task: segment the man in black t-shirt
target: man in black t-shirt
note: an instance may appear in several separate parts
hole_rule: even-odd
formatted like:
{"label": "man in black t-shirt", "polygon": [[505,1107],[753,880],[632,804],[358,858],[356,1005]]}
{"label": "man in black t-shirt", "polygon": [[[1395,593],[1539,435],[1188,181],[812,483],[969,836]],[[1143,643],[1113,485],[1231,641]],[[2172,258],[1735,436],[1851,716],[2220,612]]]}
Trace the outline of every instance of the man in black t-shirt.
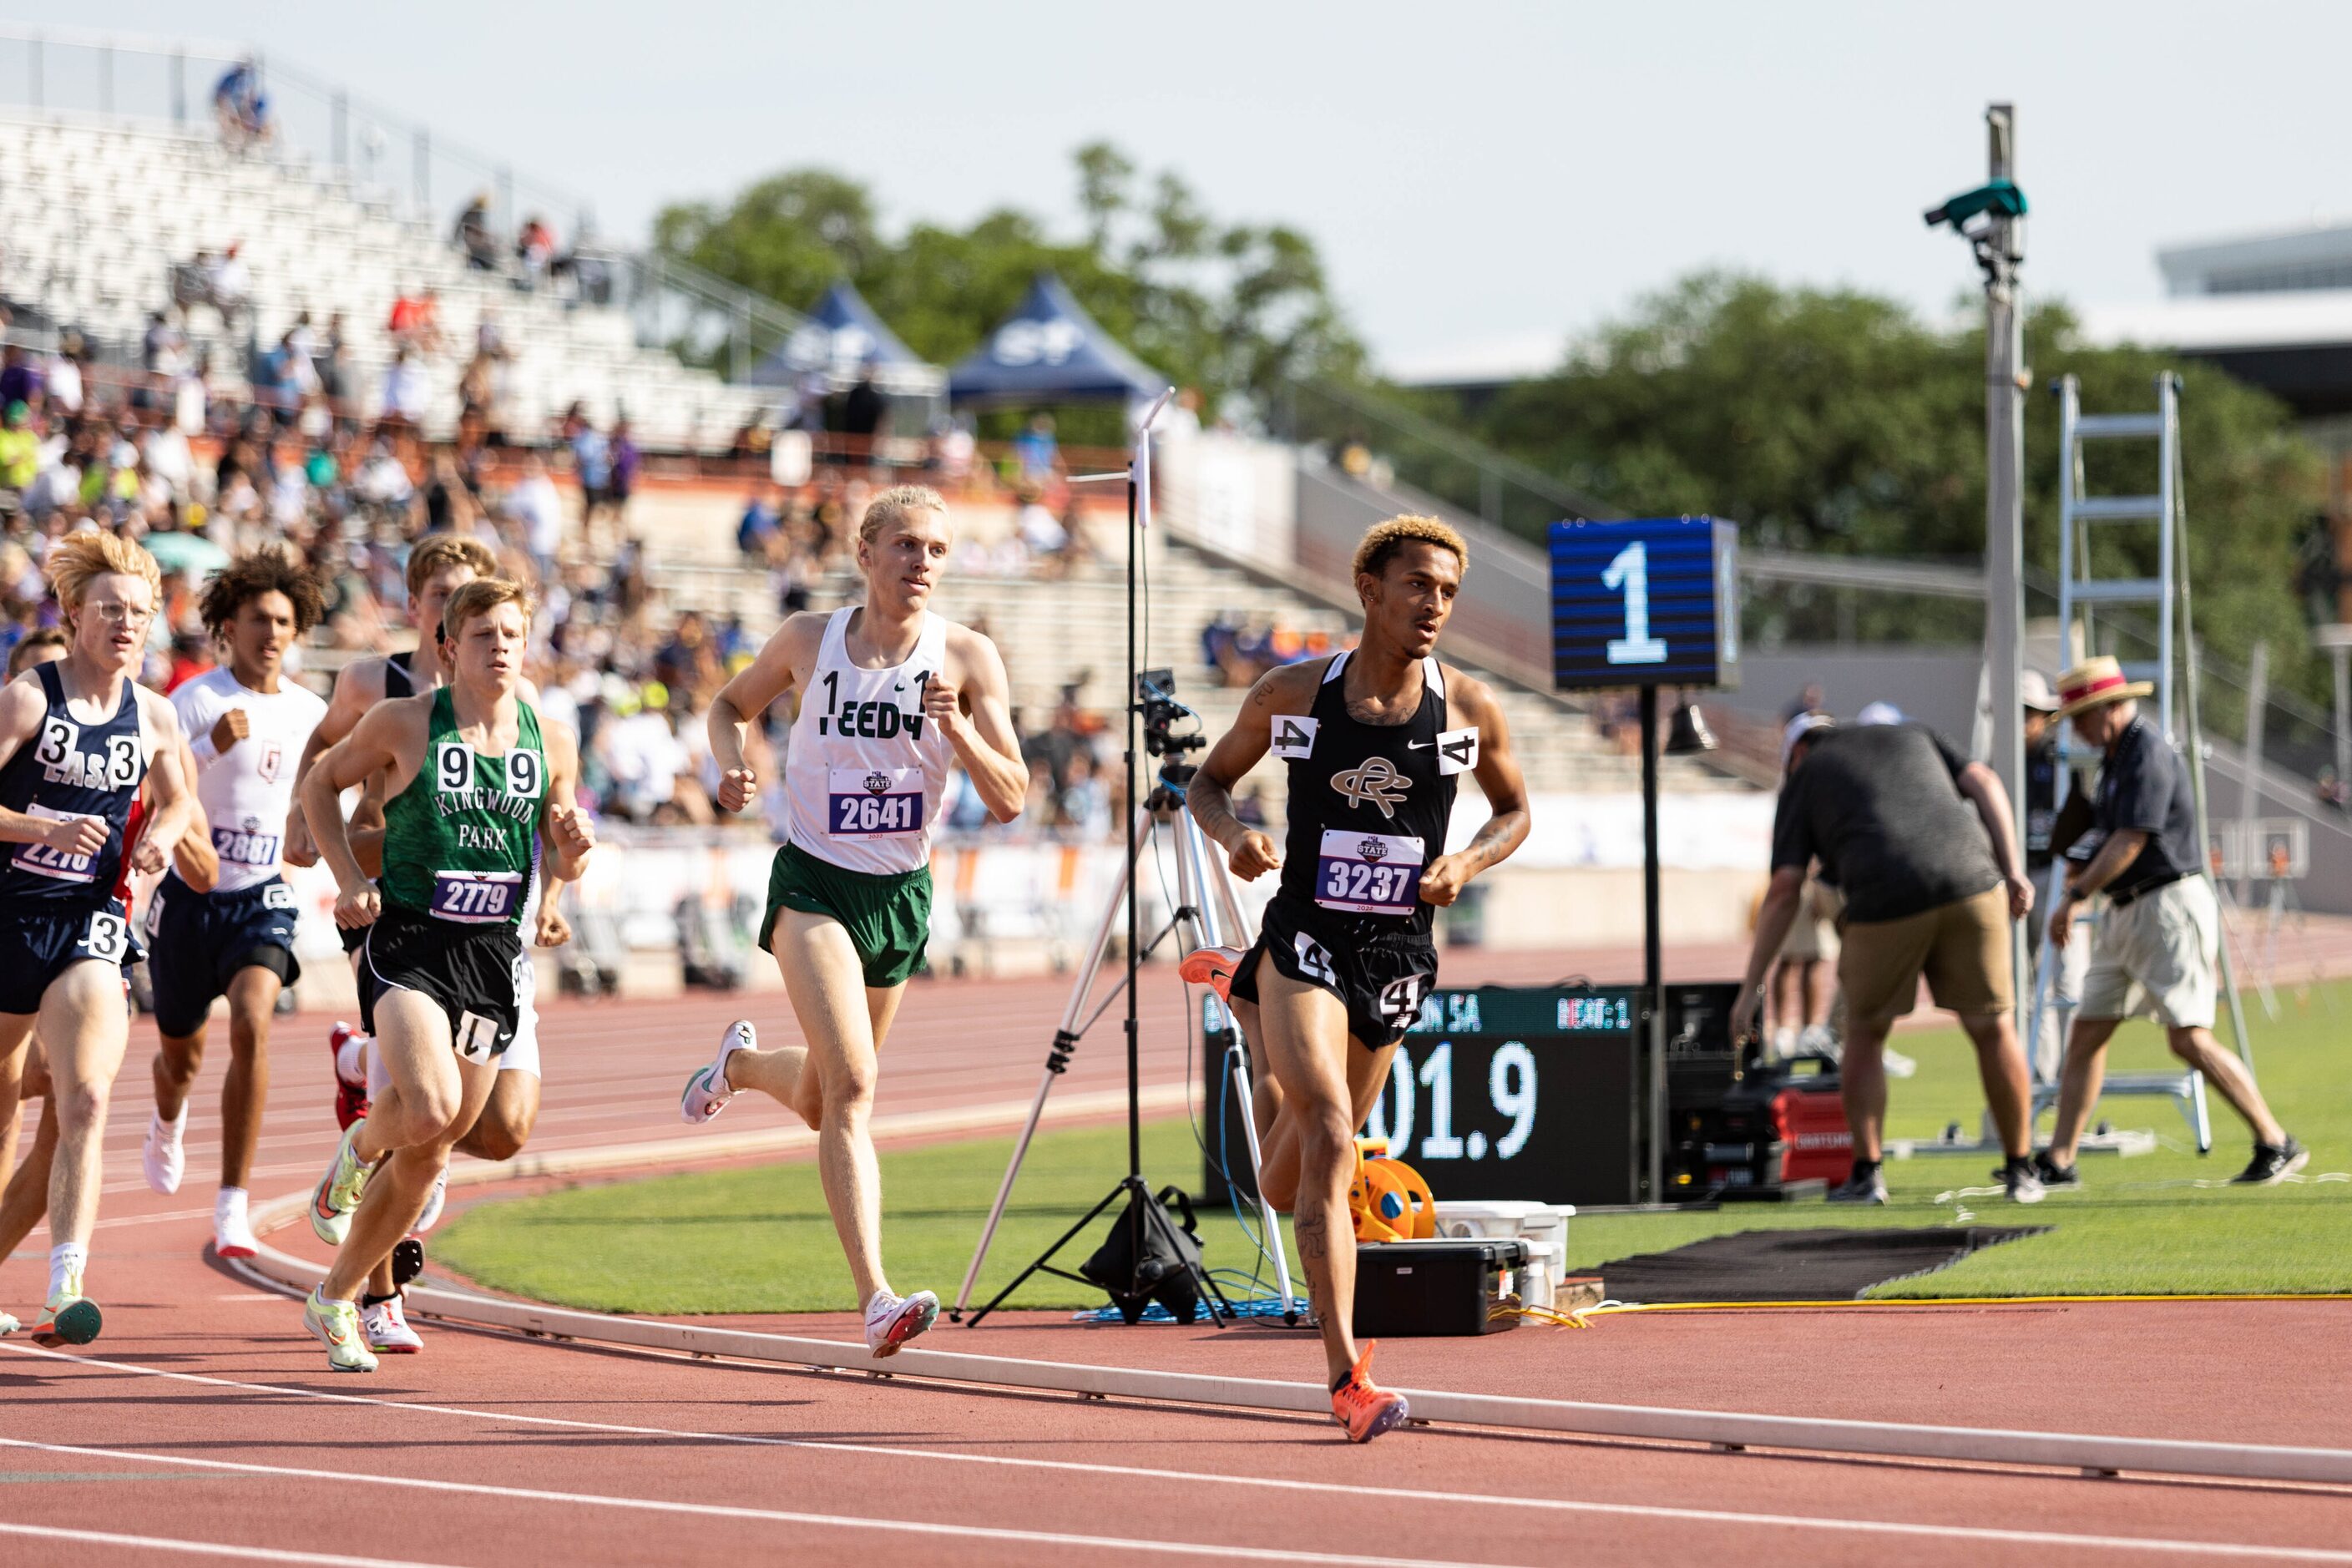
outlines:
{"label": "man in black t-shirt", "polygon": [[1956,1014],[1976,1047],[1990,1110],[2005,1148],[2002,1184],[2016,1202],[2037,1202],[2042,1192],[2031,1163],[2030,1079],[2012,1019],[2012,921],[2030,911],[2033,893],[2022,872],[2008,797],[1997,774],[1962,757],[1926,727],[1909,722],[1836,730],[1825,715],[1807,714],[1791,721],[1785,736],[1790,763],[1776,814],[1771,881],[1761,907],[1748,971],[1733,1016],[1736,1029],[1750,1025],[1763,974],[1790,929],[1808,864],[1815,859],[1845,898],[1838,973],[1849,1013],[1840,1080],[1854,1148],[1851,1178],[1831,1193],[1832,1201],[1885,1203],[1887,1195],[1880,1167],[1885,1104],[1885,1040],[1895,1021],[1913,1011],[1923,975],[1937,1005]]}
{"label": "man in black t-shirt", "polygon": [[2079,737],[2105,753],[2093,800],[2093,828],[2067,852],[2076,868],[2049,921],[2052,942],[2067,944],[2079,905],[2098,892],[2107,895],[2068,1043],[2052,1142],[2038,1163],[2045,1184],[2078,1185],[2074,1157],[2083,1128],[2100,1093],[2105,1045],[2123,1017],[2147,1011],[2164,1027],[2172,1052],[2206,1077],[2253,1130],[2256,1141],[2251,1163],[2233,1180],[2249,1184],[2273,1184],[2302,1167],[2309,1154],[2273,1118],[2247,1067],[2233,1054],[2221,1050],[2211,1032],[2217,1001],[2218,906],[2203,868],[2189,768],[2166,738],[2137,710],[2136,698],[2152,692],[2150,684],[2127,680],[2116,659],[2100,656],[2061,677],[2062,719],[2071,718]]}

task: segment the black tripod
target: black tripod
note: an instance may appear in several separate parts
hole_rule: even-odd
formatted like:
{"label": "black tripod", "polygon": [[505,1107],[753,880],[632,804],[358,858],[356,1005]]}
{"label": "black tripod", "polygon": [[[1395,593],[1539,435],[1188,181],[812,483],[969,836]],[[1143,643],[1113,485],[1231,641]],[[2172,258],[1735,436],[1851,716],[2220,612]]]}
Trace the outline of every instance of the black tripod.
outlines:
{"label": "black tripod", "polygon": [[[1183,791],[1196,770],[1182,760],[1183,753],[1204,743],[1199,735],[1169,735],[1164,714],[1149,711],[1164,702],[1167,710],[1181,711],[1164,693],[1165,670],[1144,674],[1147,748],[1162,759],[1154,789],[1135,815],[1121,890],[1108,903],[1050,1050],[1029,1119],[1018,1141],[950,1316],[961,1321],[1049,1094],[1086,1029],[1109,1005],[1108,998],[1089,1016],[1085,1010],[1120,905],[1135,906],[1134,887],[1142,847],[1161,825],[1172,828],[1179,891],[1169,922],[1147,943],[1137,944],[1132,924],[1121,986],[1126,991],[1129,1056],[1129,1171],[1122,1180],[968,1321],[976,1325],[1032,1276],[1040,1271],[1106,1289],[1134,1310],[1143,1298],[1160,1296],[1181,1276],[1220,1322],[1235,1313],[1205,1269],[1196,1267],[1161,1203],[1155,1201],[1141,1171],[1136,992],[1139,967],[1172,934],[1189,950],[1239,935],[1243,920],[1229,879],[1184,808]],[[1127,1198],[1127,1279],[1109,1279],[1076,1274],[1054,1265],[1053,1258],[1122,1196]],[[1181,1266],[1144,1279],[1143,1270],[1155,1257]],[[1245,1058],[1235,1069],[1245,1116],[1249,1101]],[[1288,1277],[1283,1270],[1284,1299],[1289,1300]],[[1250,1141],[1254,1173],[1256,1154],[1254,1131]]]}
{"label": "black tripod", "polygon": [[[1126,474],[1128,522],[1126,775],[1129,799],[1143,803],[1133,815],[1124,870],[1125,942],[1125,1032],[1128,1103],[1128,1171],[1119,1183],[968,1321],[975,1326],[1040,1271],[1110,1291],[1115,1299],[1150,1298],[1184,1275],[1220,1323],[1237,1315],[1204,1268],[1186,1261],[1192,1255],[1143,1176],[1140,1147],[1139,971],[1148,951],[1142,942],[1138,874],[1140,855],[1157,820],[1173,820],[1196,833],[1183,811],[1183,788],[1195,772],[1183,756],[1207,742],[1198,734],[1174,734],[1171,725],[1188,711],[1174,698],[1168,670],[1139,671],[1138,588],[1150,503],[1150,426],[1170,395],[1164,393],[1139,422],[1133,460]],[[1052,1261],[1065,1247],[1122,1197],[1126,1202],[1128,1279],[1105,1282],[1059,1268]],[[1084,1026],[1077,1020],[1115,911],[1106,909],[1105,921],[1046,1064],[1047,1086],[1063,1069]],[[959,1319],[1018,1167],[1017,1152],[956,1307]],[[1145,753],[1163,760],[1148,799],[1143,795],[1141,765]],[[1169,1274],[1143,1277],[1153,1254],[1180,1260]],[[1151,946],[1200,910],[1182,907]],[[1033,1131],[1046,1092],[1043,1087],[1028,1129]]]}

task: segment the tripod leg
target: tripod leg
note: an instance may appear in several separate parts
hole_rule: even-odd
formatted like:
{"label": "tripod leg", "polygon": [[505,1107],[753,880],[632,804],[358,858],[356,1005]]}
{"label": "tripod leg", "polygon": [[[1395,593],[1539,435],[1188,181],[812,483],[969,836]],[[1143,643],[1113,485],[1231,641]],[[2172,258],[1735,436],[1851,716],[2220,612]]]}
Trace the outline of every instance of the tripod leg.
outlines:
{"label": "tripod leg", "polygon": [[[969,1301],[1028,1149],[1041,1119],[1050,1090],[1060,1068],[1050,1065],[1043,1075],[1026,1121],[1018,1138],[956,1299],[950,1316],[959,1320]],[[1060,1051],[1064,1043],[1057,1035],[1056,1052]]]}
{"label": "tripod leg", "polygon": [[[959,1321],[969,1301],[1055,1078],[1063,1072],[1082,1032],[1081,1021],[1123,903],[1127,877],[1131,875],[1136,859],[1131,853],[1097,924],[1092,945],[1076,980],[1047,1060],[1045,1071],[1025,1124],[1011,1157],[950,1314]],[[1134,819],[1134,842],[1138,844],[1150,828],[1149,813],[1139,806]]]}
{"label": "tripod leg", "polygon": [[996,1310],[1030,1278],[1045,1267],[1048,1261],[1114,1203],[1129,1193],[1129,1183],[1123,1182],[1108,1193],[976,1313],[966,1326],[975,1326]]}
{"label": "tripod leg", "polygon": [[1237,1110],[1245,1135],[1263,1229],[1265,1248],[1274,1262],[1286,1319],[1294,1321],[1297,1310],[1278,1215],[1263,1189],[1261,1146],[1254,1121],[1254,1097],[1246,1049],[1237,1024],[1232,1029],[1233,1045],[1229,1046],[1229,1078],[1238,1100]]}

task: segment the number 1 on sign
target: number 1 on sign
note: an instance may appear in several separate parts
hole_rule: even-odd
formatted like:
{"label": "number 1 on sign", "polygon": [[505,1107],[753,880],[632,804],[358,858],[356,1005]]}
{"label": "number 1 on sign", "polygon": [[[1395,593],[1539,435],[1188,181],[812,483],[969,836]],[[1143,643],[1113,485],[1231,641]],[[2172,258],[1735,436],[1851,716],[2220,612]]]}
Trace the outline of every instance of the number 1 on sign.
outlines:
{"label": "number 1 on sign", "polygon": [[1606,659],[1612,665],[1655,664],[1665,661],[1668,644],[1649,635],[1649,610],[1647,596],[1646,543],[1638,540],[1622,548],[1601,574],[1604,586],[1623,591],[1626,637],[1610,641],[1606,647]]}

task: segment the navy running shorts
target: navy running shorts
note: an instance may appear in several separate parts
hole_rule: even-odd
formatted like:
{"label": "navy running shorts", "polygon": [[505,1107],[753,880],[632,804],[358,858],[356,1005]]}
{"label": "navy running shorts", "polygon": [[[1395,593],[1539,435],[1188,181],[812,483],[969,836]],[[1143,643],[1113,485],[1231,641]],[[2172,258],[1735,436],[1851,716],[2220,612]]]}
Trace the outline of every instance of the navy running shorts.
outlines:
{"label": "navy running shorts", "polygon": [[301,973],[293,954],[297,913],[293,890],[279,878],[231,892],[199,893],[168,872],[154,894],[148,917],[149,970],[158,1028],[166,1037],[185,1038],[200,1030],[215,999],[224,994],[236,973],[254,965],[273,971],[283,984],[292,984]]}

